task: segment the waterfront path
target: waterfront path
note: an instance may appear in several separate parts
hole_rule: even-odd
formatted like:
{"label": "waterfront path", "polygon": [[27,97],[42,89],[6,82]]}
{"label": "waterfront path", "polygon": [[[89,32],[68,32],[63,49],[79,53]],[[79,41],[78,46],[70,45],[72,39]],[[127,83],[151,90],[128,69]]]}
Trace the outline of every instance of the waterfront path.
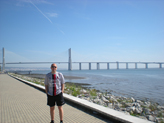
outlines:
{"label": "waterfront path", "polygon": [[[26,84],[11,77],[6,74],[0,74],[0,123],[49,123],[50,121],[49,107],[46,105],[47,101],[47,97],[45,93],[37,89]],[[67,103],[63,106],[64,112],[64,123],[110,123],[112,122],[106,120],[106,121],[101,118],[96,117],[79,109],[72,106]],[[55,123],[59,123],[59,116],[57,106],[55,109]]]}

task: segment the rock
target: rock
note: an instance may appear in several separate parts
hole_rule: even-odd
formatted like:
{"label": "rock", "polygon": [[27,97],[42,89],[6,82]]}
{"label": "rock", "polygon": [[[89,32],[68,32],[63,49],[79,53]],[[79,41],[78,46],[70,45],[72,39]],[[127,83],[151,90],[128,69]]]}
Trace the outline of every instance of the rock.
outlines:
{"label": "rock", "polygon": [[114,96],[110,96],[109,98],[110,102],[117,102],[117,101]]}
{"label": "rock", "polygon": [[97,103],[101,100],[99,99],[94,99],[93,102],[95,103]]}
{"label": "rock", "polygon": [[125,114],[130,115],[130,113],[126,111],[124,111]]}
{"label": "rock", "polygon": [[142,110],[141,106],[140,108],[136,108],[135,111],[137,114],[141,114],[143,110]]}
{"label": "rock", "polygon": [[132,103],[132,106],[138,107],[142,107],[141,106],[139,103]]}
{"label": "rock", "polygon": [[144,105],[144,102],[141,102],[138,104],[143,105]]}
{"label": "rock", "polygon": [[103,105],[103,101],[100,99],[94,99],[93,102],[100,105]]}
{"label": "rock", "polygon": [[108,101],[103,95],[102,99],[105,103],[109,103],[109,99]]}
{"label": "rock", "polygon": [[128,113],[133,114],[133,111],[132,110]]}
{"label": "rock", "polygon": [[81,93],[86,94],[88,92],[84,89],[80,90]]}
{"label": "rock", "polygon": [[126,108],[120,108],[121,111],[126,111]]}
{"label": "rock", "polygon": [[129,98],[133,101],[131,102],[135,102],[135,99],[133,97]]}
{"label": "rock", "polygon": [[125,100],[128,99],[126,97],[122,97],[124,101]]}
{"label": "rock", "polygon": [[103,94],[99,92],[98,91],[97,95],[100,96]]}
{"label": "rock", "polygon": [[110,108],[114,108],[113,107],[112,103],[108,103],[108,107]]}
{"label": "rock", "polygon": [[164,122],[164,118],[156,118],[156,122],[159,123],[163,123]]}
{"label": "rock", "polygon": [[133,105],[133,103],[125,103],[126,107],[132,107]]}
{"label": "rock", "polygon": [[89,97],[85,97],[84,99],[90,101],[90,98]]}
{"label": "rock", "polygon": [[151,116],[153,115],[149,115],[148,114],[147,119],[154,122],[156,121],[155,117]]}
{"label": "rock", "polygon": [[119,105],[117,104],[115,104],[114,107],[114,109],[120,109]]}
{"label": "rock", "polygon": [[110,96],[103,96],[107,99],[110,99]]}
{"label": "rock", "polygon": [[128,98],[127,97],[126,102],[133,103],[133,100],[130,98]]}
{"label": "rock", "polygon": [[78,98],[81,98],[82,97],[81,93],[79,96],[78,94]]}
{"label": "rock", "polygon": [[148,107],[152,104],[148,101],[146,102],[144,102],[146,106],[147,107]]}
{"label": "rock", "polygon": [[158,104],[157,109],[162,110],[160,109],[164,110],[164,106],[159,106]]}
{"label": "rock", "polygon": [[89,94],[87,93],[83,96],[88,97],[89,97]]}
{"label": "rock", "polygon": [[150,115],[151,114],[150,109],[146,109],[148,108],[144,109],[144,111],[146,115]]}
{"label": "rock", "polygon": [[130,107],[126,108],[126,111],[130,112],[131,111],[135,111],[135,107],[133,106],[134,107]]}
{"label": "rock", "polygon": [[139,118],[147,120],[147,118],[143,116],[139,116]]}
{"label": "rock", "polygon": [[100,100],[99,103],[99,105],[104,105],[104,104],[102,100]]}

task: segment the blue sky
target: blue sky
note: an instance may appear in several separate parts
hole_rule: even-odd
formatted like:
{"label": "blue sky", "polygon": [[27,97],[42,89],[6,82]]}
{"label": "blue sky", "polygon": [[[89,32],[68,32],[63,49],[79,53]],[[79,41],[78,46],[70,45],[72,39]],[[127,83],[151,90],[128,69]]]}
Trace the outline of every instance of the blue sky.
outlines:
{"label": "blue sky", "polygon": [[[0,0],[0,48],[6,48],[6,62],[15,61],[15,62],[26,61],[68,61],[68,49],[72,47],[72,61],[121,61],[143,61],[164,62],[164,1],[162,0]],[[1,56],[0,60],[2,61],[2,49],[0,52]]]}

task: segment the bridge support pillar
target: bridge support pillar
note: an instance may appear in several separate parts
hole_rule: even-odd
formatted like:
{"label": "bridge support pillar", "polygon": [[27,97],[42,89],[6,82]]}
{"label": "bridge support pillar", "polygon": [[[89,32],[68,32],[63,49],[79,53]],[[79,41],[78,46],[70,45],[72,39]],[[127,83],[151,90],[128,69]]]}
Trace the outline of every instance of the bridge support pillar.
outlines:
{"label": "bridge support pillar", "polygon": [[109,64],[108,62],[107,64],[107,70],[109,70],[110,69]]}
{"label": "bridge support pillar", "polygon": [[98,62],[97,64],[97,70],[101,69],[100,68],[100,64]]}
{"label": "bridge support pillar", "polygon": [[79,63],[79,70],[81,70],[81,63]]}
{"label": "bridge support pillar", "polygon": [[71,48],[69,49],[69,53],[68,66],[68,70],[72,70],[72,65],[71,52]]}
{"label": "bridge support pillar", "polygon": [[145,67],[147,70],[148,66],[148,63],[145,63]]}
{"label": "bridge support pillar", "polygon": [[135,69],[137,69],[137,63],[135,63]]}
{"label": "bridge support pillar", "polygon": [[126,63],[126,69],[128,69],[128,63]]}
{"label": "bridge support pillar", "polygon": [[89,70],[91,70],[91,63],[89,63]]}
{"label": "bridge support pillar", "polygon": [[117,63],[117,69],[119,69],[119,62],[115,62]]}
{"label": "bridge support pillar", "polygon": [[159,68],[162,68],[162,64],[160,62],[159,64]]}
{"label": "bridge support pillar", "polygon": [[5,70],[5,51],[4,47],[2,51],[3,53],[3,61],[2,72],[6,71]]}

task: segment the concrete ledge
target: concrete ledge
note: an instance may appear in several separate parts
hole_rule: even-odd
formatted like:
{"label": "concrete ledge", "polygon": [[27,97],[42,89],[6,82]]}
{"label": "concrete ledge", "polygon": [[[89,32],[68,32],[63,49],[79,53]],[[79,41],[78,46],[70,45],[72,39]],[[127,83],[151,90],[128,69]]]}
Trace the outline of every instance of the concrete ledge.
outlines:
{"label": "concrete ledge", "polygon": [[[66,99],[77,104],[92,110],[97,112],[108,117],[117,121],[131,123],[153,123],[150,121],[146,120],[136,117],[129,115],[123,113],[109,108],[93,103],[90,102],[86,100],[75,97],[64,93],[63,95],[65,99]],[[45,91],[45,87],[41,85],[36,84],[22,79],[8,74],[10,76],[25,83],[26,83],[39,89]]]}

